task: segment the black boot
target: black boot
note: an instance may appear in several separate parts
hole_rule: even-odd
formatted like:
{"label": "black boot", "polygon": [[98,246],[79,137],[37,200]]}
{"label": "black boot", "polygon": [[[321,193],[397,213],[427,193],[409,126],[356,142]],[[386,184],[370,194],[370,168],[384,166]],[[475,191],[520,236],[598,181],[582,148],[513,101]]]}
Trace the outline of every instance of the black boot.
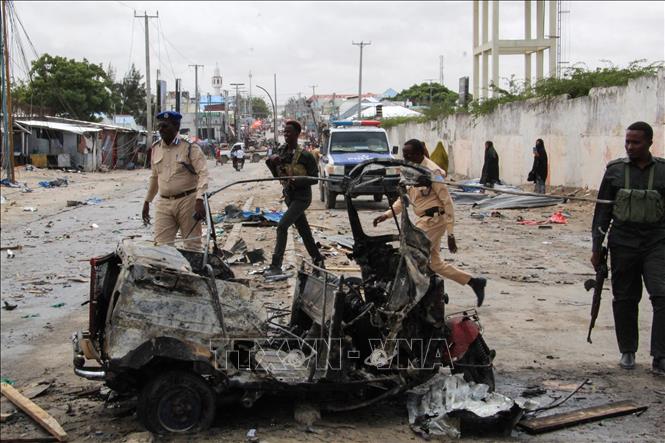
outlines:
{"label": "black boot", "polygon": [[634,369],[635,365],[635,353],[628,352],[626,353],[622,353],[622,355],[619,364],[621,368],[631,370],[629,369]]}
{"label": "black boot", "polygon": [[652,368],[652,372],[657,375],[665,376],[665,358],[655,358],[653,359]]}
{"label": "black boot", "polygon": [[480,277],[472,277],[468,283],[468,284],[473,290],[477,298],[477,306],[480,307],[484,301],[485,293],[485,289],[487,282],[486,278]]}

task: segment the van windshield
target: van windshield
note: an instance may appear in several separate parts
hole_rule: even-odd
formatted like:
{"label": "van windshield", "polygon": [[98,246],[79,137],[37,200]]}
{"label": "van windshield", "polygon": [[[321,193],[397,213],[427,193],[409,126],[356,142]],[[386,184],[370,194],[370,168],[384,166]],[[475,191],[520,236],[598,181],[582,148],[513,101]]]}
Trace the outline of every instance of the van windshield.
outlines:
{"label": "van windshield", "polygon": [[330,153],[357,152],[388,153],[389,149],[386,134],[382,132],[335,132],[331,134]]}

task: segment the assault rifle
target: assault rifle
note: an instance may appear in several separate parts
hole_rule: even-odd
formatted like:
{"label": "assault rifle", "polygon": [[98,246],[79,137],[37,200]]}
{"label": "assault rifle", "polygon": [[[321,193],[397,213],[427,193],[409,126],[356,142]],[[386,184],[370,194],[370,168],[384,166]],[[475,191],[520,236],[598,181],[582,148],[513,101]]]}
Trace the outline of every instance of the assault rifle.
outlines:
{"label": "assault rifle", "polygon": [[605,279],[608,277],[608,267],[607,263],[608,255],[608,248],[603,246],[601,252],[601,260],[597,270],[595,279],[589,279],[584,282],[584,286],[587,291],[594,289],[591,311],[591,318],[588,332],[587,341],[588,343],[592,343],[591,337],[591,333],[599,313],[602,292]]}

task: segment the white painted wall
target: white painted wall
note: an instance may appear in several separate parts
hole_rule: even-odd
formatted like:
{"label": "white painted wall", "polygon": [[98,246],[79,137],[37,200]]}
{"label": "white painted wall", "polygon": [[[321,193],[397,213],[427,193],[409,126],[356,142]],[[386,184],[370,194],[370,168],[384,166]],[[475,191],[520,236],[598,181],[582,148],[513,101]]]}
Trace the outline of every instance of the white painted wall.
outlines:
{"label": "white painted wall", "polygon": [[549,184],[598,189],[607,161],[625,156],[624,145],[625,128],[635,121],[642,120],[654,127],[654,143],[650,151],[656,156],[665,157],[665,69],[661,69],[656,76],[633,79],[624,87],[596,88],[587,96],[571,99],[564,96],[547,101],[532,100],[501,105],[491,114],[479,117],[476,121],[470,114],[456,114],[438,121],[418,124],[408,123],[387,130],[391,144],[402,146],[407,139],[415,138],[425,141],[431,152],[439,140],[443,140],[449,154],[451,171],[471,177],[479,177],[482,169],[485,140],[492,140],[500,158],[500,178],[510,184],[523,184],[533,164],[532,149],[538,137],[544,140],[550,163]]}

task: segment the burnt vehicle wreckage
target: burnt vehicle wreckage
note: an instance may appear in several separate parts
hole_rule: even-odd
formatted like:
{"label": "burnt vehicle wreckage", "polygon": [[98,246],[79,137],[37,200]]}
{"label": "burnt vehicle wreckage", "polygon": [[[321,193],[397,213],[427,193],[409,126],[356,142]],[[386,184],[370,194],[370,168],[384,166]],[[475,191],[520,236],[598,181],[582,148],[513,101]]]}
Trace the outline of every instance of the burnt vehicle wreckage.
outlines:
{"label": "burnt vehicle wreckage", "polygon": [[[230,185],[205,195],[204,201],[207,213],[206,246],[202,252],[124,239],[113,254],[91,259],[91,276],[89,329],[73,334],[75,374],[86,378],[103,381],[118,393],[138,393],[137,415],[146,428],[156,433],[195,432],[209,427],[220,399],[235,400],[248,408],[266,392],[313,398],[323,410],[340,411],[363,407],[404,392],[431,379],[444,366],[472,381],[494,388],[493,353],[484,342],[476,310],[446,315],[443,279],[428,268],[429,242],[425,234],[413,225],[403,210],[396,234],[366,236],[351,197],[358,187],[382,180],[384,167],[401,167],[400,199],[408,205],[404,186],[421,182],[430,172],[420,166],[397,160],[369,160],[355,167],[345,180],[345,199],[355,245],[350,256],[361,268],[362,279],[335,275],[304,260],[297,274],[291,310],[264,308],[261,297],[236,280],[214,240],[211,253],[208,246],[215,233],[207,199]],[[96,367],[88,366],[86,360],[96,360]],[[273,179],[257,179],[232,183],[265,181]]]}

